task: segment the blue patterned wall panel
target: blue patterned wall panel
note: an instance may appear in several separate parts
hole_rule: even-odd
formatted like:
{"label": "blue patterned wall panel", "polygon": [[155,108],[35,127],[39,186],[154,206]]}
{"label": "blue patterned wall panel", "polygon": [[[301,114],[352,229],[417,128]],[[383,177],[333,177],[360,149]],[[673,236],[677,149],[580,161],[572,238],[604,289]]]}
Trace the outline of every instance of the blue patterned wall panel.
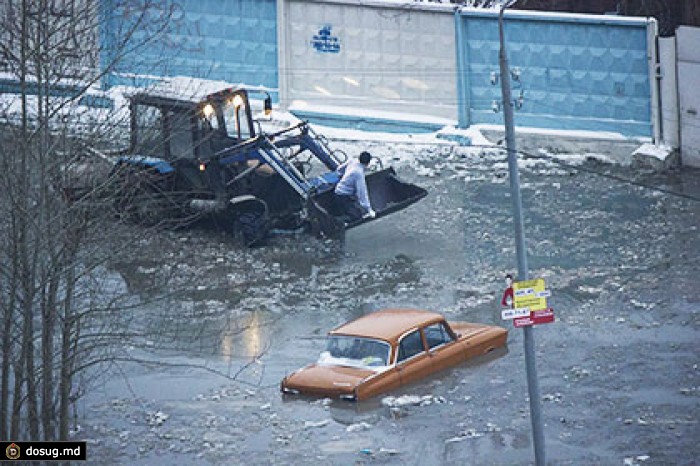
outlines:
{"label": "blue patterned wall panel", "polygon": [[[190,76],[250,85],[262,85],[275,90],[278,86],[277,34],[277,13],[275,0],[163,0],[157,3],[173,12],[169,21],[162,20],[163,8],[149,11],[149,20],[140,24],[129,43],[136,44],[152,37],[149,42],[119,61],[108,81],[108,85],[135,82],[124,78],[124,74],[155,76]],[[104,0],[102,37],[103,49],[102,59],[104,68],[118,55],[120,40],[126,36],[128,28],[138,21],[142,0]],[[158,30],[165,25],[165,30],[159,34]]]}
{"label": "blue patterned wall panel", "polygon": [[[514,83],[514,98],[519,95],[521,85],[524,95],[523,107],[515,112],[515,125],[573,130],[612,131],[634,136],[651,136],[651,94],[647,50],[647,22],[640,20],[562,15],[538,15],[509,12],[505,18],[505,33],[510,68],[521,68],[521,84]],[[499,45],[497,13],[461,9],[456,16],[458,35],[462,42],[458,44],[460,84],[459,120],[462,127],[477,124],[503,124],[503,112],[493,112],[493,102],[501,102],[500,83],[491,85],[491,72],[499,73],[498,51]]]}

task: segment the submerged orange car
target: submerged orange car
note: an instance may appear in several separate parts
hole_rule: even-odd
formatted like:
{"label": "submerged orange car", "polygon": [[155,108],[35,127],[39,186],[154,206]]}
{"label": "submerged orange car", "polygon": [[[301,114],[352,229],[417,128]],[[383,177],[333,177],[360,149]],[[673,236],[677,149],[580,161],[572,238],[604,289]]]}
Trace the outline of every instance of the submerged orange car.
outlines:
{"label": "submerged orange car", "polygon": [[286,376],[281,383],[282,393],[341,398],[349,400],[364,400],[423,378],[430,374],[456,365],[470,358],[487,353],[506,344],[507,330],[501,327],[463,322],[447,322],[443,316],[437,313],[420,310],[404,309],[388,309],[363,316],[329,332],[326,349],[320,356],[318,361]]}

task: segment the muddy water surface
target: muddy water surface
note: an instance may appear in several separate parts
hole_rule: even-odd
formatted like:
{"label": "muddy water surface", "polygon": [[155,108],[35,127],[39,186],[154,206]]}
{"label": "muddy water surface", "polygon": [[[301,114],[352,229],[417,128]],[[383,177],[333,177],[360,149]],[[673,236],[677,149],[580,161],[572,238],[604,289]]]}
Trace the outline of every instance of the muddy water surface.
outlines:
{"label": "muddy water surface", "polygon": [[[415,307],[441,311],[450,319],[502,324],[499,305],[505,274],[516,270],[511,208],[505,162],[497,154],[423,146],[392,147],[377,145],[372,151],[395,164],[401,176],[429,189],[428,197],[404,211],[350,231],[344,241],[322,241],[303,235],[274,237],[266,247],[248,250],[207,224],[185,230],[155,232],[142,258],[114,267],[143,305],[135,317],[152,338],[127,350],[132,357],[152,364],[120,364],[98,383],[79,407],[81,434],[91,442],[88,455],[92,463],[155,464],[530,464],[534,463],[521,332],[511,328],[507,350],[382,397],[358,404],[282,397],[277,389],[283,375],[314,360],[322,349],[324,333],[340,323],[383,307]],[[558,167],[548,162],[524,160],[521,177],[530,275],[546,278],[558,322],[534,329],[548,464],[694,464],[699,456],[700,359],[700,202]],[[644,182],[700,197],[698,173],[647,176]],[[628,167],[602,166],[590,161],[587,166],[625,176],[642,176]],[[393,161],[396,150],[411,156]]]}

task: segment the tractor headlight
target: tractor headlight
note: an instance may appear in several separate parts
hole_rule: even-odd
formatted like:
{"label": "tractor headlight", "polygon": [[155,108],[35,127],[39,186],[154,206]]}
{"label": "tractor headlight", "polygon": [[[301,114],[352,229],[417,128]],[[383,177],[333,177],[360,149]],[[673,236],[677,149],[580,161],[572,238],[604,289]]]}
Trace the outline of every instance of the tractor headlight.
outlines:
{"label": "tractor headlight", "polygon": [[242,106],[243,106],[244,102],[243,98],[239,95],[238,94],[233,97],[232,102],[234,108],[238,108]]}
{"label": "tractor headlight", "polygon": [[207,118],[211,118],[213,114],[214,116],[215,111],[214,107],[210,104],[206,104],[202,109],[202,110],[203,115]]}

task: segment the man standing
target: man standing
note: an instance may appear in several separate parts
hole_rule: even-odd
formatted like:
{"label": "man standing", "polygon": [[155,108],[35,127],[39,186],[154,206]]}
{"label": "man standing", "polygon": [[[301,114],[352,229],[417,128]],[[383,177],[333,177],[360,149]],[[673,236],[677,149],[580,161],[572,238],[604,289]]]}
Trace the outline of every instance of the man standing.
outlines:
{"label": "man standing", "polygon": [[365,170],[371,160],[371,156],[369,152],[363,151],[360,155],[358,160],[351,160],[339,166],[337,170],[341,178],[337,184],[334,191],[340,213],[348,218],[349,222],[362,218],[374,218],[376,215],[370,204],[365,177]]}

